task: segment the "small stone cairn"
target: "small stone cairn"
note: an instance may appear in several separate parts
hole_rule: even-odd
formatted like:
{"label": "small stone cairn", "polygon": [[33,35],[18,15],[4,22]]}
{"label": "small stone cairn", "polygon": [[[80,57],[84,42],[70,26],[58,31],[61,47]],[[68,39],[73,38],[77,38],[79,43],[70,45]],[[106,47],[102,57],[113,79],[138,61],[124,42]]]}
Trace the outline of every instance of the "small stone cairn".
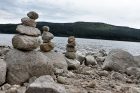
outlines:
{"label": "small stone cairn", "polygon": [[76,57],[76,50],[75,45],[76,47],[75,37],[74,36],[70,36],[68,39],[68,44],[66,46],[66,51],[65,56],[69,59],[75,59]]}
{"label": "small stone cairn", "polygon": [[42,27],[43,31],[42,38],[43,42],[44,43],[40,45],[40,47],[41,51],[46,52],[48,52],[54,49],[54,43],[50,41],[54,38],[54,35],[53,34],[49,32],[49,27],[48,26],[44,26]]}
{"label": "small stone cairn", "polygon": [[38,38],[40,34],[41,34],[39,29],[36,28],[36,23],[35,21],[39,16],[36,12],[32,11],[28,13],[27,14],[28,17],[25,17],[21,19],[22,24],[17,26],[16,31],[20,33],[19,34],[14,36],[12,40],[13,47],[16,49],[22,50],[25,51],[31,51],[37,48],[37,46],[38,48],[41,42],[39,38]]}

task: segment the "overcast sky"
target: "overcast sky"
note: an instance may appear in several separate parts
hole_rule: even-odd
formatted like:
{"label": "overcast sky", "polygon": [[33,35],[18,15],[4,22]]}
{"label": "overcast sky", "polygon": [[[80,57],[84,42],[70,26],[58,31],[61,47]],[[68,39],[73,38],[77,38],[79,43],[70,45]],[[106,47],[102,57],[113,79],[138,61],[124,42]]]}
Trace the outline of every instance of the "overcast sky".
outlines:
{"label": "overcast sky", "polygon": [[0,0],[0,23],[20,23],[20,19],[23,17],[26,17],[26,14],[27,12],[32,10],[38,12],[40,16],[38,20],[37,18],[37,21],[56,22],[72,22],[79,21],[98,22],[102,22],[111,24],[116,25],[122,26],[126,26],[138,28],[140,29],[140,0]]}

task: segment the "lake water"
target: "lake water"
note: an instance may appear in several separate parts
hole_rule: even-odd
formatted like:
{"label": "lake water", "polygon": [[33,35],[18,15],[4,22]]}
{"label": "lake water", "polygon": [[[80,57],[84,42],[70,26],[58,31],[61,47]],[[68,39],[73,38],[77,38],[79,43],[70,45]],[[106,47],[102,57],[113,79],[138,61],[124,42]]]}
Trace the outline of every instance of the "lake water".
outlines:
{"label": "lake water", "polygon": [[[140,55],[140,43],[138,42],[132,42],[120,41],[104,40],[94,39],[90,39],[76,38],[77,46],[77,50],[83,52],[96,52],[100,50],[101,49],[103,49],[107,51],[108,53],[111,49],[115,49],[117,48],[125,50],[133,54],[134,55]],[[55,37],[52,41],[54,42],[56,47],[55,46],[55,50],[57,50],[61,52],[64,52],[65,51],[65,47],[67,43],[67,38],[65,37]],[[0,45],[12,46],[11,39],[12,41],[12,37],[15,35],[4,34],[0,34]]]}

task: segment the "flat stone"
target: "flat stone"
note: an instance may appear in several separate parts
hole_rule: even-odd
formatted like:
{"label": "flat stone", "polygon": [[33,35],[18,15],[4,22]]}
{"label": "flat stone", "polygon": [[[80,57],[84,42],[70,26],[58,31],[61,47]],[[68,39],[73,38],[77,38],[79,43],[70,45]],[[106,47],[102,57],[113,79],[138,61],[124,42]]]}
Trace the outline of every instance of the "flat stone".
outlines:
{"label": "flat stone", "polygon": [[18,25],[16,29],[16,32],[17,30],[20,34],[32,36],[39,36],[41,33],[39,29],[33,27],[21,25]]}
{"label": "flat stone", "polygon": [[55,46],[53,42],[48,42],[50,43],[44,43],[40,45],[40,47],[41,51],[46,52],[48,52],[54,49],[54,45]]}
{"label": "flat stone", "polygon": [[31,19],[27,17],[25,17],[21,19],[22,24],[26,26],[36,27],[36,24],[35,20]]}
{"label": "flat stone", "polygon": [[65,55],[67,58],[72,59],[76,59],[76,55],[75,52],[66,52]]}
{"label": "flat stone", "polygon": [[66,47],[66,51],[69,52],[76,52],[76,48],[74,47]]}
{"label": "flat stone", "polygon": [[24,35],[15,35],[12,40],[13,47],[17,49],[22,50],[30,51],[35,49],[40,46],[41,41],[40,40],[38,37],[32,37]]}
{"label": "flat stone", "polygon": [[29,11],[31,12],[27,13],[27,16],[32,19],[38,19],[39,16],[38,13],[37,13],[33,11]]}
{"label": "flat stone", "polygon": [[44,43],[48,43],[50,40],[54,38],[54,35],[52,33],[48,32],[46,32],[44,31],[42,35],[42,39]]}

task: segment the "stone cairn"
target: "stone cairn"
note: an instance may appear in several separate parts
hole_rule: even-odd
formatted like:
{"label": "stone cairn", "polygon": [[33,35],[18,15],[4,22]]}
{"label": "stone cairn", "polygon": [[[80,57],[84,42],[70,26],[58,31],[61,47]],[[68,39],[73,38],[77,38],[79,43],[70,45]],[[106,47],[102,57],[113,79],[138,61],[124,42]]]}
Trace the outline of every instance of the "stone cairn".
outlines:
{"label": "stone cairn", "polygon": [[54,38],[54,35],[53,34],[49,32],[49,27],[48,26],[44,26],[42,27],[43,31],[42,38],[43,42],[44,43],[40,45],[40,47],[41,51],[46,52],[48,52],[54,49],[54,43],[50,41]]}
{"label": "stone cairn", "polygon": [[39,16],[36,12],[32,11],[28,13],[27,14],[28,17],[25,17],[21,19],[22,24],[17,26],[16,30],[19,34],[14,36],[12,40],[13,47],[20,50],[26,51],[30,51],[36,49],[38,46],[39,48],[40,42],[41,44],[39,37],[40,33],[41,34],[39,29],[36,28],[36,24],[35,20],[38,19]]}
{"label": "stone cairn", "polygon": [[76,50],[75,45],[76,47],[75,37],[74,36],[70,36],[68,39],[68,44],[66,46],[66,51],[65,56],[70,59],[75,59],[76,57]]}

